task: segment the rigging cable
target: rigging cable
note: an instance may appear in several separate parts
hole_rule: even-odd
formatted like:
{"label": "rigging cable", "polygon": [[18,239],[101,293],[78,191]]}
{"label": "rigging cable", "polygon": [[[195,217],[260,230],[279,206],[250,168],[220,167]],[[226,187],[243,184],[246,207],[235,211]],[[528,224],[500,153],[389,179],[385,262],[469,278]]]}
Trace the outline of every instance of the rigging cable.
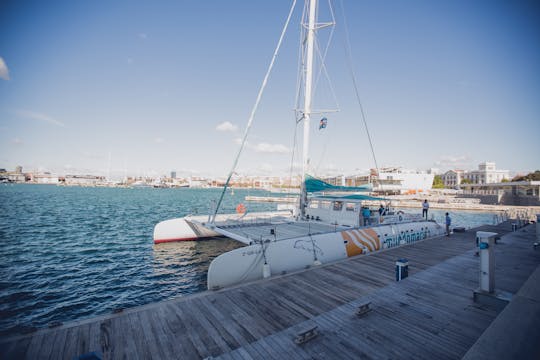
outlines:
{"label": "rigging cable", "polygon": [[343,4],[343,0],[341,0],[341,9],[343,18],[345,33],[347,58],[350,71],[357,100],[360,107],[363,122],[367,135],[371,151],[377,172],[378,175],[379,169],[375,154],[373,145],[369,130],[367,124],[366,118],[362,104],[360,100],[356,79],[354,71],[352,64],[352,58],[350,41],[347,22],[346,18]]}
{"label": "rigging cable", "polygon": [[296,4],[296,0],[293,0],[293,2],[283,29],[269,66],[260,88],[256,101],[252,109],[244,134],[241,144],[231,170],[229,174],[218,202],[211,222],[214,223],[225,193],[227,189],[244,147],[256,112],[257,110],[265,88],[272,69],[276,59],[291,18]]}

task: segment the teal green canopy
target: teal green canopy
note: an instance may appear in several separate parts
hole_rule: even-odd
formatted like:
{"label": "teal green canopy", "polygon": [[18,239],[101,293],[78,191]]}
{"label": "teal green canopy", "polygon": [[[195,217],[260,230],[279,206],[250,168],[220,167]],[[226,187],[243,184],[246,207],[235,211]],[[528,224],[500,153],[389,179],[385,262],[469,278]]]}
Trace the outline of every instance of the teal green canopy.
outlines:
{"label": "teal green canopy", "polygon": [[319,199],[340,200],[364,200],[383,201],[387,201],[388,199],[366,195],[358,194],[352,194],[348,195],[334,195],[336,196],[330,195],[315,196],[312,198]]}
{"label": "teal green canopy", "polygon": [[348,192],[346,191],[362,192],[371,191],[372,189],[371,183],[358,187],[338,186],[332,185],[319,179],[317,179],[309,175],[306,175],[305,184],[306,190],[308,193],[319,192],[331,191],[335,191]]}

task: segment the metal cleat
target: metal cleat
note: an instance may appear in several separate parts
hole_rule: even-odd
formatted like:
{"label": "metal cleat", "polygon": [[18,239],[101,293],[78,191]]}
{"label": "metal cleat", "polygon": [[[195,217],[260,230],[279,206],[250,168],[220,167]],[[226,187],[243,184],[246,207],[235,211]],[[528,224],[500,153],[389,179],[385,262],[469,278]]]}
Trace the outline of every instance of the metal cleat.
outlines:
{"label": "metal cleat", "polygon": [[318,336],[318,326],[313,326],[315,327],[309,328],[310,329],[304,331],[297,334],[294,340],[294,342],[298,345],[300,345]]}
{"label": "metal cleat", "polygon": [[355,314],[359,317],[361,317],[367,314],[373,310],[370,307],[371,302],[367,302],[359,306]]}

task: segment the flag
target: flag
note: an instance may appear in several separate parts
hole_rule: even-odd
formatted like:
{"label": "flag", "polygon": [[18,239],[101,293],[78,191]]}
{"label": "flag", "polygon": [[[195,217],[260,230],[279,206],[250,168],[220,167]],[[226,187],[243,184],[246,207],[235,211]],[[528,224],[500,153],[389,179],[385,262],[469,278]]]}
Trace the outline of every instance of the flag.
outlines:
{"label": "flag", "polygon": [[319,130],[326,128],[327,124],[327,118],[325,117],[321,119],[319,125]]}

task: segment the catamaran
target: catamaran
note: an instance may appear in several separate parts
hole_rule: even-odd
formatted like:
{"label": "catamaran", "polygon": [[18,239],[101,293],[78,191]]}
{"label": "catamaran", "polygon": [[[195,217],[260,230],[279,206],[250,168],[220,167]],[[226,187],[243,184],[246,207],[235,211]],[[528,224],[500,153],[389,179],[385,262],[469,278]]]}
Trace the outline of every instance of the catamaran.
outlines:
{"label": "catamaran", "polygon": [[235,214],[220,214],[219,209],[243,149],[258,106],[295,6],[293,3],[246,127],[243,139],[220,197],[207,216],[189,216],[162,221],[154,227],[154,243],[189,240],[223,236],[239,241],[246,246],[221,254],[211,262],[208,272],[207,284],[209,289],[216,289],[299,270],[305,268],[407,244],[444,234],[444,228],[435,222],[422,218],[420,214],[407,214],[384,207],[381,211],[366,209],[366,203],[381,202],[386,200],[365,194],[371,189],[369,185],[355,187],[335,186],[309,176],[309,136],[312,116],[317,113],[312,107],[314,52],[318,30],[333,24],[317,22],[317,0],[306,0],[302,22],[302,55],[303,103],[296,123],[303,122],[302,180],[298,203],[293,211],[282,211],[249,213],[239,205]]}

